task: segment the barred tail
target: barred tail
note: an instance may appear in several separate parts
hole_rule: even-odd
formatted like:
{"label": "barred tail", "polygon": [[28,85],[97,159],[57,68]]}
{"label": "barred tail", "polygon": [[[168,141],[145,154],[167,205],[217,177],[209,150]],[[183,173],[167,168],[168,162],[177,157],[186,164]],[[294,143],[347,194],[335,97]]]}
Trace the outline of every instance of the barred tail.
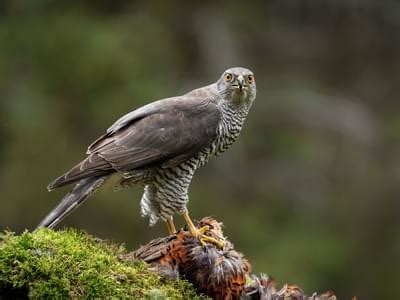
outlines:
{"label": "barred tail", "polygon": [[44,219],[37,227],[36,229],[42,227],[53,228],[60,222],[70,213],[80,205],[105,182],[109,175],[103,176],[91,177],[80,180],[75,186],[72,191],[65,195],[61,201]]}

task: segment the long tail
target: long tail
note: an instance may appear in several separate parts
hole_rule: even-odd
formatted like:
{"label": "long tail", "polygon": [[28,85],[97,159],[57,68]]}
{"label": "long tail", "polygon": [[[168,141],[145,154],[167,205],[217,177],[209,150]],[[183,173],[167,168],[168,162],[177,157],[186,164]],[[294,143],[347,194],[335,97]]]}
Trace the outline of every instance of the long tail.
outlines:
{"label": "long tail", "polygon": [[81,204],[93,193],[105,182],[109,175],[105,175],[103,176],[91,177],[80,180],[75,186],[72,191],[65,195],[61,201],[44,219],[38,226],[36,229],[42,227],[53,228],[61,221],[70,213],[74,210]]}

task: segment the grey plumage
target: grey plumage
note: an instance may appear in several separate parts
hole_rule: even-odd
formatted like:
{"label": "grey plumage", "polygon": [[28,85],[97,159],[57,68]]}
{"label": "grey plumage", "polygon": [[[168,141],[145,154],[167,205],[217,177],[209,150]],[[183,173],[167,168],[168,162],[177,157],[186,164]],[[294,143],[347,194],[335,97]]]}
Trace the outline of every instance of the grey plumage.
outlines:
{"label": "grey plumage", "polygon": [[150,224],[156,223],[160,218],[165,220],[174,214],[185,212],[188,199],[188,189],[195,170],[206,163],[212,155],[217,155],[223,152],[232,144],[239,134],[250,107],[256,96],[256,89],[253,72],[244,68],[233,68],[224,72],[220,79],[215,83],[180,96],[156,101],[133,111],[120,118],[100,137],[87,148],[88,157],[48,185],[49,191],[68,184],[78,182],[76,186],[46,218],[39,226],[53,227],[94,192],[111,174],[117,172],[124,175],[118,186],[122,187],[138,184],[145,186],[141,202],[141,214],[150,218]]}
{"label": "grey plumage", "polygon": [[63,219],[70,213],[74,210],[81,204],[93,193],[103,184],[107,177],[108,176],[101,176],[97,177],[90,177],[80,180],[75,186],[72,191],[65,195],[61,202],[46,216],[38,226],[39,227],[44,227],[53,228]]}

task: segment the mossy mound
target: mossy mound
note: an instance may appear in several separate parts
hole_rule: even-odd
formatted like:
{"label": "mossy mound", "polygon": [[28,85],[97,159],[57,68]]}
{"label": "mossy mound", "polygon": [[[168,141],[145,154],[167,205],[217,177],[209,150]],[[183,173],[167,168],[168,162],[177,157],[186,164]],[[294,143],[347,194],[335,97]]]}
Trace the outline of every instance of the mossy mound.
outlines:
{"label": "mossy mound", "polygon": [[74,230],[57,231],[42,229],[34,233],[25,232],[18,236],[9,232],[3,233],[0,237],[0,294],[27,296],[34,298],[50,297],[55,298],[108,298],[163,299],[167,298],[176,299],[204,299],[197,295],[191,284],[183,280],[167,281],[148,271],[146,265],[141,262],[133,264],[119,260],[118,257],[126,252],[123,247],[103,242],[85,233]]}

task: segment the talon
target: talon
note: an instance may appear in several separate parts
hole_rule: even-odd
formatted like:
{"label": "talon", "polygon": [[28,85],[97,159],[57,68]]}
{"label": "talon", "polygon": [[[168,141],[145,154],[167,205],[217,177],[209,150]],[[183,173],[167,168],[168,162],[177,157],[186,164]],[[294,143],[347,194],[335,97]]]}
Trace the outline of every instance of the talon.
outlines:
{"label": "talon", "polygon": [[203,234],[209,231],[210,231],[210,227],[206,225],[207,226],[201,227],[203,228],[198,229],[198,233]]}
{"label": "talon", "polygon": [[206,243],[209,243],[213,244],[222,250],[223,248],[224,250],[225,242],[225,241],[218,240],[214,238],[205,235],[201,235],[203,236],[199,237],[200,242],[204,248],[206,245]]}
{"label": "talon", "polygon": [[186,212],[182,214],[188,226],[189,231],[193,237],[194,237],[198,238],[202,246],[205,247],[207,243],[216,245],[218,248],[222,249],[224,248],[225,242],[221,240],[218,240],[212,237],[206,236],[204,233],[208,232],[210,229],[209,225],[208,227],[207,225],[199,229],[195,227],[189,216],[187,212]]}
{"label": "talon", "polygon": [[199,238],[199,241],[201,245],[203,248],[206,247],[207,243],[201,238]]}

